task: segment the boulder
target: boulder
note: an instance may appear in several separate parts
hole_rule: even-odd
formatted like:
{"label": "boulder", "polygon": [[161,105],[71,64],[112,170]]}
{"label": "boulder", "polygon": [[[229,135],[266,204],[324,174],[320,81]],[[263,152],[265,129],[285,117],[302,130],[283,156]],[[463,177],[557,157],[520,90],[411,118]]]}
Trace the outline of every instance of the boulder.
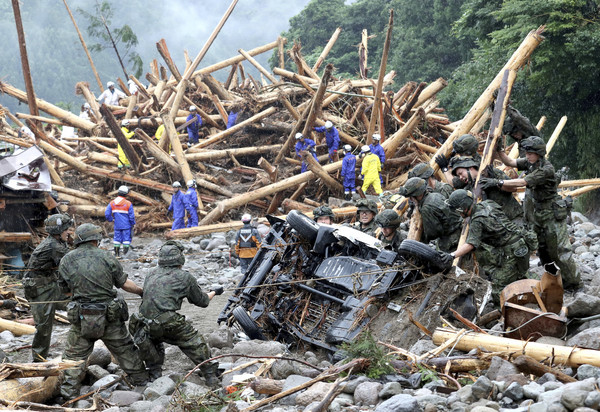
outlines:
{"label": "boulder", "polygon": [[[286,378],[283,386],[282,391],[283,392],[290,389],[305,383],[311,380],[310,378],[304,376],[298,375],[291,375]],[[286,405],[294,405],[296,402],[296,398],[300,392],[296,392],[285,397],[280,400],[280,403]]]}
{"label": "boulder", "polygon": [[566,390],[562,395],[561,399],[561,403],[569,410],[573,410],[579,407],[583,407],[586,399],[588,395],[588,391],[578,390]]}
{"label": "boulder", "polygon": [[578,367],[577,372],[577,378],[580,380],[584,380],[590,378],[600,378],[600,368],[599,368],[595,366],[585,364]]}
{"label": "boulder", "polygon": [[394,396],[383,402],[376,407],[374,412],[420,412],[423,410],[419,405],[416,399],[410,395],[404,394],[400,394]]}
{"label": "boulder", "polygon": [[334,384],[330,383],[322,382],[317,382],[303,392],[297,395],[295,401],[296,405],[302,406],[306,406],[313,402],[317,401],[318,402],[322,400]]}
{"label": "boulder", "polygon": [[600,350],[600,328],[597,327],[583,331],[572,337],[567,341],[567,346],[575,346],[592,349]]}
{"label": "boulder", "polygon": [[88,359],[88,365],[98,365],[102,367],[102,368],[106,368],[111,362],[111,356],[110,352],[102,342],[99,339],[95,344],[94,348],[91,354]]}
{"label": "boulder", "polygon": [[222,325],[220,328],[212,332],[206,336],[206,341],[208,345],[212,348],[220,348],[218,349],[227,348],[233,348],[233,332],[226,325]]}
{"label": "boulder", "polygon": [[379,402],[379,392],[382,390],[383,386],[380,382],[369,382],[360,383],[356,388],[354,394],[354,400],[356,404],[360,406],[375,405]]}
{"label": "boulder", "polygon": [[115,390],[111,395],[109,399],[110,402],[118,406],[128,406],[134,403],[143,399],[143,394],[133,391]]}
{"label": "boulder", "polygon": [[495,380],[502,381],[508,375],[517,374],[519,373],[516,367],[511,363],[499,357],[494,356],[492,359],[490,365],[486,374],[486,377],[491,380]]}
{"label": "boulder", "polygon": [[144,396],[146,400],[152,401],[164,395],[170,395],[174,392],[176,385],[174,381],[170,378],[166,376],[162,376],[154,381],[148,385],[144,392]]}

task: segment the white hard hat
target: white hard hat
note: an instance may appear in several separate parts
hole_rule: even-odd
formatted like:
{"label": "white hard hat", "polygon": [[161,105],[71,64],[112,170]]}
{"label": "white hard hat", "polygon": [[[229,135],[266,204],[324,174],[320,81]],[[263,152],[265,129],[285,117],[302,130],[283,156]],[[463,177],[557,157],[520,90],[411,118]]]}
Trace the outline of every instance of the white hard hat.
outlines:
{"label": "white hard hat", "polygon": [[376,141],[380,141],[381,140],[381,136],[378,134],[373,134],[372,137],[372,139]]}
{"label": "white hard hat", "polygon": [[244,223],[250,222],[252,220],[252,216],[250,214],[246,213],[242,215],[241,221]]}
{"label": "white hard hat", "polygon": [[28,127],[24,126],[23,125],[20,129],[21,132],[24,133],[28,132],[29,131]]}
{"label": "white hard hat", "polygon": [[295,139],[298,140],[303,138],[303,137],[302,133],[298,132],[297,134],[296,132]]}
{"label": "white hard hat", "polygon": [[189,107],[189,111],[195,111],[197,110],[196,106],[193,105]]}
{"label": "white hard hat", "polygon": [[352,151],[352,147],[348,144],[347,144],[343,146],[343,148],[346,152],[350,152]]}
{"label": "white hard hat", "polygon": [[136,83],[131,79],[129,79],[128,82],[128,84],[131,84]]}
{"label": "white hard hat", "polygon": [[177,188],[181,187],[181,185],[178,181],[174,181],[176,182],[173,182],[172,187]]}
{"label": "white hard hat", "polygon": [[188,188],[190,187],[194,187],[196,186],[196,182],[193,178],[192,180],[187,181],[186,185]]}
{"label": "white hard hat", "polygon": [[325,123],[325,127],[328,129],[333,127],[333,123],[330,121],[326,121]]}
{"label": "white hard hat", "polygon": [[115,85],[115,83],[111,81],[110,81],[106,83],[107,87],[107,88],[114,87]]}
{"label": "white hard hat", "polygon": [[122,121],[122,126],[126,126],[130,125],[130,121],[129,119],[125,119],[123,120]]}
{"label": "white hard hat", "polygon": [[364,153],[370,152],[371,150],[369,146],[367,145],[363,145],[361,148],[361,152]]}
{"label": "white hard hat", "polygon": [[127,186],[123,185],[118,188],[118,194],[121,195],[127,195],[129,192],[129,188]]}
{"label": "white hard hat", "polygon": [[84,108],[86,109],[90,109],[91,107],[89,103],[85,102],[83,105]]}

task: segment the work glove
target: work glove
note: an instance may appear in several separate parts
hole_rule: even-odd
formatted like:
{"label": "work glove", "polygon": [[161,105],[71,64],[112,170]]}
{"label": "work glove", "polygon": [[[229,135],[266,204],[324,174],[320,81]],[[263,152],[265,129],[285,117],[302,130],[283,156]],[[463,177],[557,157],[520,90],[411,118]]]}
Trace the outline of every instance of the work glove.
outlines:
{"label": "work glove", "polygon": [[440,256],[441,260],[442,263],[445,268],[449,268],[452,267],[452,264],[455,258],[454,254],[452,253],[440,252]]}
{"label": "work glove", "polygon": [[501,137],[497,139],[496,147],[496,151],[499,152],[505,151],[504,150],[503,138]]}
{"label": "work glove", "polygon": [[494,188],[495,187],[500,188],[503,186],[504,182],[503,180],[491,178],[480,178],[479,182],[480,184],[481,189],[485,190],[490,188]]}
{"label": "work glove", "polygon": [[0,307],[4,308],[5,309],[14,309],[18,303],[17,301],[10,299],[5,299]]}
{"label": "work glove", "polygon": [[414,212],[415,207],[415,203],[411,201],[409,201],[409,205],[407,213],[407,218],[411,218]]}
{"label": "work glove", "polygon": [[443,172],[444,172],[448,171],[449,160],[447,158],[440,154],[435,157],[435,161]]}
{"label": "work glove", "polygon": [[224,288],[222,286],[218,285],[214,285],[211,287],[211,291],[212,291],[216,294],[214,295],[219,295],[223,294],[224,290]]}

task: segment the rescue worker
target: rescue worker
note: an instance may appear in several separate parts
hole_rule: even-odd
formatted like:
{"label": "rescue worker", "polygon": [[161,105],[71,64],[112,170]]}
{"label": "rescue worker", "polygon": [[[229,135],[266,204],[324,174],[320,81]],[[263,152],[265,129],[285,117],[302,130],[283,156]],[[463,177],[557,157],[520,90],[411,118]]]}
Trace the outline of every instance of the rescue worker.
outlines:
{"label": "rescue worker", "polygon": [[228,115],[228,119],[226,127],[228,129],[234,126],[236,123],[238,117],[238,113],[239,112],[231,110]]}
{"label": "rescue worker", "polygon": [[235,246],[235,252],[240,261],[240,267],[242,274],[246,273],[248,267],[261,245],[261,238],[257,229],[251,225],[252,218],[250,214],[246,213],[240,218],[244,226],[237,232]]}
{"label": "rescue worker", "polygon": [[197,114],[197,110],[196,106],[192,105],[189,109],[190,113],[186,118],[186,122],[193,120],[190,124],[187,125],[188,141],[190,145],[194,144],[199,142],[199,130],[203,123],[201,117]]}
{"label": "rescue worker", "polygon": [[500,304],[500,294],[507,285],[515,281],[525,278],[529,265],[530,250],[524,237],[522,229],[509,220],[503,212],[499,204],[491,200],[486,200],[476,203],[472,192],[462,189],[458,189],[450,195],[446,202],[452,210],[459,212],[463,218],[471,217],[466,242],[455,251],[444,256],[446,262],[452,262],[455,257],[461,257],[475,250],[475,255],[479,259],[480,246],[486,245],[493,249],[492,257],[486,256],[486,264],[482,267],[490,277],[492,285],[492,296],[495,303]]}
{"label": "rescue worker", "polygon": [[196,189],[196,181],[193,179],[187,182],[188,189],[184,196],[184,205],[186,210],[188,214],[188,218],[186,227],[198,227],[198,215],[197,211],[198,207],[198,199]]}
{"label": "rescue worker", "polygon": [[360,157],[363,157],[361,172],[363,179],[362,191],[366,194],[368,188],[372,185],[377,195],[382,194],[381,181],[380,179],[381,163],[379,158],[376,154],[372,153],[370,147],[366,145],[362,145]]}
{"label": "rescue worker", "polygon": [[451,210],[445,202],[444,196],[439,193],[427,191],[427,184],[422,178],[414,177],[407,180],[403,190],[404,195],[413,201],[421,214],[423,230],[422,243],[428,243],[437,239],[437,245],[440,250],[448,252],[457,248],[462,228],[462,220],[459,214],[455,210]]}
{"label": "rescue worker", "polygon": [[316,223],[323,224],[329,224],[329,225],[333,224],[333,220],[335,216],[332,209],[328,205],[323,205],[318,207],[313,210],[313,217]]}
{"label": "rescue worker", "polygon": [[35,136],[34,134],[29,127],[25,126],[23,126],[19,129],[18,133],[18,137],[21,138],[27,138],[34,139],[35,141]]}
{"label": "rescue worker", "polygon": [[366,199],[359,199],[356,203],[357,208],[357,212],[358,222],[355,223],[353,227],[358,230],[369,235],[373,236],[375,235],[376,225],[374,219],[378,212],[378,208],[376,203],[374,201]]}
{"label": "rescue worker", "polygon": [[453,149],[450,159],[449,159],[442,155],[438,155],[435,157],[435,161],[445,175],[447,181],[452,183],[453,189],[464,188],[464,183],[458,178],[452,176],[451,170],[454,163],[462,157],[471,157],[477,164],[481,164],[481,157],[478,153],[479,142],[476,137],[470,134],[463,134],[452,143]]}
{"label": "rescue worker", "polygon": [[[522,206],[515,198],[512,193],[516,190],[510,192],[501,190],[496,185],[494,180],[489,181],[483,177],[484,173],[487,178],[505,180],[509,177],[500,170],[489,166],[482,174],[480,184],[485,199],[493,200],[498,203],[509,220],[519,225],[522,225],[523,210]],[[458,177],[464,185],[465,190],[473,191],[480,164],[469,157],[462,157],[453,163],[452,175]]]}
{"label": "rescue worker", "polygon": [[[372,137],[373,142],[369,145],[371,152],[375,154],[379,157],[381,165],[382,170],[386,159],[385,154],[385,152],[382,146],[380,145],[381,137],[379,134],[373,134]],[[382,186],[383,184],[383,177],[384,176],[380,175],[380,179]]]}
{"label": "rescue worker", "polygon": [[128,319],[127,303],[114,287],[142,296],[144,291],[126,276],[120,263],[114,256],[98,247],[102,234],[101,227],[87,223],[79,226],[75,231],[74,242],[77,247],[63,257],[59,266],[59,274],[66,283],[73,300],[68,305],[68,318],[71,323],[63,356],[63,360],[84,361],[79,365],[64,371],[64,378],[60,389],[62,398],[72,399],[80,395],[81,381],[85,375],[86,362],[93,349],[96,340],[101,339],[134,385],[144,385],[148,379],[148,374],[124,322]]}
{"label": "rescue worker", "polygon": [[[144,295],[138,313],[132,316],[129,325],[129,329],[144,361],[149,371],[151,381],[162,375],[162,367],[165,357],[164,342],[178,347],[194,364],[199,364],[211,357],[210,350],[204,339],[185,317],[177,312],[181,307],[184,298],[194,305],[201,307],[207,307],[212,298],[223,293],[223,288],[219,286],[205,294],[201,289],[195,277],[187,271],[181,269],[186,260],[183,254],[184,247],[178,241],[167,241],[161,248],[158,255],[158,267],[153,270],[146,276],[143,289]],[[217,373],[218,362],[210,362],[200,367],[200,371],[208,386],[214,386],[218,384]]]}
{"label": "rescue worker", "polygon": [[118,257],[120,253],[120,248],[123,244],[124,256],[128,253],[132,238],[133,228],[135,224],[135,216],[132,203],[125,198],[129,192],[129,188],[123,184],[118,190],[118,196],[110,202],[105,211],[105,217],[107,221],[114,222],[114,234],[113,238],[114,254]]}
{"label": "rescue worker", "polygon": [[173,222],[171,230],[173,230],[185,228],[185,204],[184,200],[185,194],[181,190],[181,185],[178,181],[174,181],[172,185],[174,192],[171,201],[170,205],[167,212],[173,212]]}
{"label": "rescue worker", "polygon": [[106,105],[119,106],[119,100],[128,97],[122,91],[115,88],[115,82],[109,81],[106,85],[107,89],[96,99],[99,103],[105,103]]}
{"label": "rescue worker", "polygon": [[314,130],[319,133],[325,133],[326,143],[328,148],[329,158],[330,162],[334,162],[338,160],[338,155],[337,153],[340,141],[339,132],[336,128],[331,121],[326,121],[324,126],[320,127],[314,127]]}
{"label": "rescue worker", "polygon": [[41,303],[59,301],[65,298],[59,283],[58,268],[60,261],[69,251],[68,241],[69,229],[72,225],[72,220],[67,214],[55,214],[48,217],[43,224],[48,235],[36,248],[31,255],[23,281],[24,294],[27,300],[32,303],[31,310],[35,323],[36,331],[32,343],[32,352],[33,362],[42,362],[47,360],[51,339],[56,303]]}
{"label": "rescue worker", "polygon": [[401,222],[400,217],[396,211],[391,209],[385,209],[376,216],[375,221],[378,226],[381,227],[381,231],[377,237],[382,243],[385,248],[393,251],[397,251],[401,243],[407,237],[398,229]]}
{"label": "rescue worker", "polygon": [[509,104],[506,109],[506,117],[503,126],[503,133],[513,139],[517,143],[519,150],[519,157],[525,157],[525,151],[522,144],[524,139],[533,136],[542,136],[540,132],[527,117],[523,116],[519,111]]}
{"label": "rescue worker", "polygon": [[90,111],[91,113],[91,105],[90,107],[89,103],[86,102],[81,106],[81,110],[79,116],[79,117],[86,120],[91,120]]}
{"label": "rescue worker", "polygon": [[[118,168],[121,169],[124,167],[129,169],[131,166],[130,162],[120,144],[118,144]],[[128,126],[130,125],[130,121],[127,119],[123,119],[121,130],[123,134],[128,140],[136,134],[132,131],[129,131]]]}
{"label": "rescue worker", "polygon": [[356,193],[355,178],[356,160],[356,156],[352,154],[352,150],[351,146],[347,144],[343,148],[345,154],[342,163],[341,175],[343,179],[344,192],[346,200],[348,200]]}
{"label": "rescue worker", "polygon": [[295,150],[297,156],[302,160],[301,173],[307,172],[308,167],[303,157],[304,152],[309,151],[318,163],[318,160],[315,152],[315,148],[316,144],[312,139],[306,138],[301,133],[297,132],[295,136],[296,141]]}
{"label": "rescue worker", "polygon": [[138,87],[136,83],[131,79],[129,79],[128,82],[128,89],[131,95],[134,96],[137,94],[138,94]]}
{"label": "rescue worker", "polygon": [[413,169],[408,172],[408,178],[417,177],[421,178],[426,181],[429,188],[434,192],[440,193],[447,199],[454,189],[451,185],[441,182],[433,177],[434,175],[434,170],[426,163],[419,163],[413,167]]}
{"label": "rescue worker", "polygon": [[158,143],[161,140],[165,132],[165,128],[164,124],[161,124],[157,129],[154,136]]}
{"label": "rescue worker", "polygon": [[524,206],[528,203],[534,207],[530,208],[524,207],[525,219],[530,228],[535,231],[539,245],[538,252],[541,262],[549,272],[556,273],[555,265],[561,270],[564,288],[575,289],[581,286],[581,280],[574,261],[572,249],[567,230],[566,219],[571,205],[556,192],[559,182],[552,164],[545,158],[546,152],[546,144],[540,136],[532,136],[523,140],[522,146],[526,153],[525,158],[513,159],[501,150],[496,152],[498,157],[505,165],[525,171],[525,177],[517,179],[505,180],[498,179],[484,180],[482,184],[488,186],[497,186],[503,190],[511,191],[524,186],[528,189],[525,193]]}

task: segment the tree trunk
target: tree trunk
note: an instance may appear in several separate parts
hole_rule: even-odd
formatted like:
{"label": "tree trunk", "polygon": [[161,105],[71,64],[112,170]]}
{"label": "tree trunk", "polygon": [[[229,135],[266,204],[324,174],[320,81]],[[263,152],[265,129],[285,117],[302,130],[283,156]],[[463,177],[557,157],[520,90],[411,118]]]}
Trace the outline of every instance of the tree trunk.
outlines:
{"label": "tree trunk", "polygon": [[18,336],[26,335],[35,333],[36,329],[34,326],[27,325],[22,323],[12,321],[0,318],[0,331],[4,331],[6,330],[10,331],[13,335]]}
{"label": "tree trunk", "polygon": [[391,158],[395,156],[397,150],[400,145],[415,129],[419,124],[425,117],[425,111],[422,109],[418,109],[413,115],[398,131],[391,136],[384,142],[381,144],[384,150],[387,158]]}
{"label": "tree trunk", "polygon": [[104,103],[100,108],[100,112],[123,150],[127,158],[136,172],[139,173],[144,170],[143,165],[137,153],[133,148],[128,140],[123,133],[112,113]]}
{"label": "tree trunk", "polygon": [[[182,177],[182,171],[181,167],[177,162],[173,160],[171,156],[161,149],[161,147],[141,129],[135,129],[135,133],[143,142],[146,148],[156,159],[175,173],[177,178]],[[169,140],[164,134],[162,139]]]}
{"label": "tree trunk", "polygon": [[334,32],[330,39],[312,68],[312,70],[316,73],[325,59],[336,42],[343,28],[338,27]]}
{"label": "tree trunk", "polygon": [[340,183],[327,173],[323,168],[314,158],[311,153],[305,153],[304,158],[308,165],[308,168],[318,176],[321,180],[332,192],[334,196],[341,194],[344,190],[342,184]]}
{"label": "tree trunk", "polygon": [[164,38],[156,43],[157,49],[159,53],[163,58],[167,66],[173,75],[177,82],[181,81],[182,77],[176,65],[172,59],[169,52],[165,39]]}

